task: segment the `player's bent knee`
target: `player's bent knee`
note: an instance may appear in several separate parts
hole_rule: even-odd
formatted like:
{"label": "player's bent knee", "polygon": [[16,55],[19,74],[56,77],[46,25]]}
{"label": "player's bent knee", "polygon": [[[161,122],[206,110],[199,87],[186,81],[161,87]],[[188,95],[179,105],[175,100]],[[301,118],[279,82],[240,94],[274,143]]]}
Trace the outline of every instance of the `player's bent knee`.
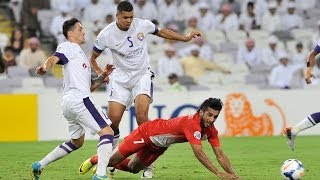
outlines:
{"label": "player's bent knee", "polygon": [[137,114],[136,117],[137,117],[137,121],[138,125],[144,124],[143,123],[148,121],[148,118],[146,114],[142,113],[141,114]]}
{"label": "player's bent knee", "polygon": [[99,131],[98,135],[100,136],[108,134],[110,135],[114,135],[114,132],[110,126],[107,126],[103,128]]}
{"label": "player's bent knee", "polygon": [[83,146],[84,142],[85,141],[79,140],[72,140],[72,144],[76,147],[77,147],[77,149],[81,148]]}

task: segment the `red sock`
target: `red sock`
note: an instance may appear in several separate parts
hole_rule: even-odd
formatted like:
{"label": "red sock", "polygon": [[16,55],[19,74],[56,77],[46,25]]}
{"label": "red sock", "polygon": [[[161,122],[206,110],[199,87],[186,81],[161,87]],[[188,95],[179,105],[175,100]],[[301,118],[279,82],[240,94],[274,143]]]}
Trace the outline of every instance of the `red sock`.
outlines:
{"label": "red sock", "polygon": [[126,158],[128,159],[125,159],[121,162],[113,167],[115,167],[115,168],[123,171],[132,172],[132,171],[128,166],[128,162],[129,164],[130,159]]}
{"label": "red sock", "polygon": [[90,160],[91,164],[93,164],[94,165],[98,163],[98,154],[97,154],[93,156],[92,156]]}

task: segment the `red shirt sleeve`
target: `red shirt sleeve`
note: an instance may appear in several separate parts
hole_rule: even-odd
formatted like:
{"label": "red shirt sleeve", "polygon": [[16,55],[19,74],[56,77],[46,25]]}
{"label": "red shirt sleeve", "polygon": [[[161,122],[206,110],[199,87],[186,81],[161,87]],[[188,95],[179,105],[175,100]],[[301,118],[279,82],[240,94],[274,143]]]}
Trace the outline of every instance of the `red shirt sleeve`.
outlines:
{"label": "red shirt sleeve", "polygon": [[200,145],[202,144],[201,139],[201,129],[200,124],[196,122],[192,119],[188,119],[188,120],[183,123],[185,124],[182,124],[183,128],[183,132],[184,132],[186,138],[190,144],[195,144]]}

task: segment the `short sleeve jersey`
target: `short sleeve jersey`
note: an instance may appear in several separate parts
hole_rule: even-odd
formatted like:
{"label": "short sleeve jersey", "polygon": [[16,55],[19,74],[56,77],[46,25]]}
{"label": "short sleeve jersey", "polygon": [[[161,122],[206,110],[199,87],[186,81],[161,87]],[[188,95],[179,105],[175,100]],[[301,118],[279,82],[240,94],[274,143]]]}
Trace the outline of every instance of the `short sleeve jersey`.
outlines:
{"label": "short sleeve jersey", "polygon": [[71,96],[75,98],[84,98],[90,96],[91,76],[91,69],[89,61],[87,57],[83,51],[78,44],[67,41],[58,45],[58,46],[53,56],[57,56],[59,59],[58,64],[63,65],[63,74],[64,78],[63,83],[63,93],[64,97],[67,96]]}
{"label": "short sleeve jersey", "polygon": [[188,142],[191,144],[196,144],[201,145],[203,140],[208,140],[212,147],[220,147],[220,141],[218,136],[218,132],[214,125],[207,128],[201,128],[199,116],[197,112],[196,114],[187,116],[182,116],[178,117],[168,120],[158,119],[147,123],[141,126],[141,132],[147,132],[147,135],[154,144],[160,147],[167,147],[175,143]]}
{"label": "short sleeve jersey", "polygon": [[113,61],[116,67],[113,73],[114,80],[119,83],[135,83],[147,72],[150,67],[150,65],[146,38],[148,34],[157,34],[158,28],[150,21],[137,18],[134,18],[132,23],[130,27],[127,31],[123,31],[118,28],[116,22],[111,23],[101,31],[95,40],[93,50],[100,53],[107,48],[111,50]]}

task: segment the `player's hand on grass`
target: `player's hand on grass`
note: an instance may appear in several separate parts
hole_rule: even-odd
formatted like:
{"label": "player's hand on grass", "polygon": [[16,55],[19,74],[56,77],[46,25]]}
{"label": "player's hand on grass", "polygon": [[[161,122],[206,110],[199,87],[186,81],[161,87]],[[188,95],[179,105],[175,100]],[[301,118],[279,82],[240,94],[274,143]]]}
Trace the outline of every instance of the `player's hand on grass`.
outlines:
{"label": "player's hand on grass", "polygon": [[238,178],[235,174],[231,174],[222,172],[218,172],[217,175],[219,178],[224,179],[238,179]]}
{"label": "player's hand on grass", "polygon": [[43,66],[38,66],[36,69],[36,74],[43,75],[47,72],[46,68]]}
{"label": "player's hand on grass", "polygon": [[190,41],[192,38],[201,37],[201,33],[197,31],[191,31],[190,33],[186,35],[186,41]]}
{"label": "player's hand on grass", "polygon": [[305,74],[305,80],[307,84],[311,84],[312,83],[311,78],[311,77],[315,77],[312,72],[312,71],[311,67],[308,67]]}

